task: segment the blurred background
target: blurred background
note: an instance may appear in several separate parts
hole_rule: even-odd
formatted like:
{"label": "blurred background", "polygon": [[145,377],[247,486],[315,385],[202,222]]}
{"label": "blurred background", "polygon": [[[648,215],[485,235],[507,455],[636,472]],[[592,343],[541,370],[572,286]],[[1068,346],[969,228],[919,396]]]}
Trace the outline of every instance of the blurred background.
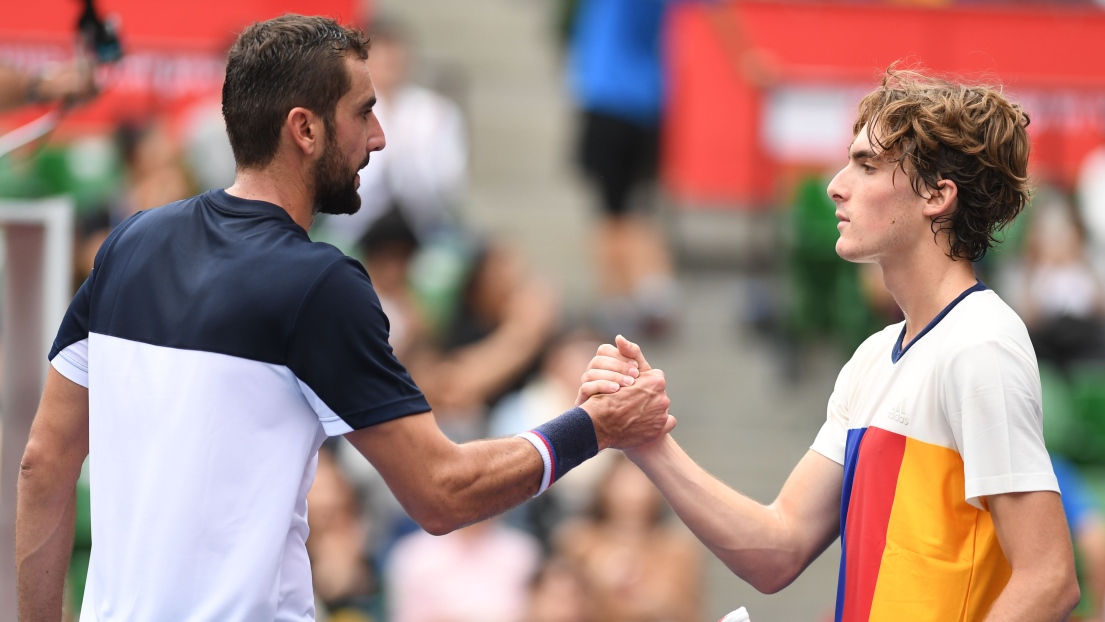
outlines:
{"label": "blurred background", "polygon": [[[580,376],[598,344],[620,332],[641,343],[650,362],[666,371],[679,440],[706,469],[753,498],[770,503],[821,425],[836,373],[865,336],[902,318],[874,266],[849,265],[835,256],[836,220],[824,186],[845,161],[856,104],[893,62],[1003,86],[1030,114],[1036,199],[977,270],[1025,318],[1041,362],[1047,441],[1057,463],[1084,591],[1076,619],[1101,621],[1105,579],[1105,288],[1105,4],[1088,0],[976,1],[414,0],[196,0],[184,1],[99,0],[95,5],[122,42],[122,59],[95,67],[102,94],[60,116],[56,103],[14,107],[0,115],[0,153],[30,128],[54,129],[0,156],[0,221],[8,235],[3,271],[2,459],[0,463],[0,556],[11,549],[15,471],[40,387],[47,345],[25,338],[20,304],[43,293],[41,264],[25,280],[21,240],[42,200],[64,197],[60,245],[31,245],[40,263],[63,262],[61,309],[87,274],[104,236],[128,215],[233,182],[234,166],[218,106],[225,51],[243,25],[288,11],[330,15],[363,25],[374,37],[370,61],[388,146],[361,174],[362,212],[318,221],[310,234],[364,261],[391,321],[391,344],[429,399],[443,429],[457,441],[525,431],[571,406]],[[734,577],[681,526],[640,471],[611,451],[579,468],[544,495],[499,519],[437,538],[423,534],[403,513],[372,468],[340,438],[324,445],[310,498],[311,552],[320,620],[420,622],[653,622],[714,620],[743,604],[757,621],[831,620],[840,550],[836,544],[780,595],[762,596]],[[7,0],[0,23],[0,68],[34,75],[71,61],[81,0]],[[87,512],[80,515],[69,586],[71,603],[79,603],[90,543]],[[31,313],[51,339],[60,312],[48,296]],[[14,593],[7,560],[0,569],[0,596]]]}

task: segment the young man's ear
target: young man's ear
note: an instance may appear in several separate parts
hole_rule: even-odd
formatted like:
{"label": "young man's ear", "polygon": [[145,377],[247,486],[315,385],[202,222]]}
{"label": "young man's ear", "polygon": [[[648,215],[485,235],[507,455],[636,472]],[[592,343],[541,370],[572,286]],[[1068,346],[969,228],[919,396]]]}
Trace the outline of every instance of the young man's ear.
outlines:
{"label": "young man's ear", "polygon": [[923,210],[923,214],[928,217],[933,218],[949,214],[954,210],[957,204],[958,189],[956,183],[951,180],[945,179],[937,182],[937,189],[928,189],[929,194],[925,199],[925,204]]}
{"label": "young man's ear", "polygon": [[288,112],[283,129],[290,139],[291,143],[297,147],[304,155],[312,155],[323,147],[322,119],[309,110],[302,107],[294,107]]}

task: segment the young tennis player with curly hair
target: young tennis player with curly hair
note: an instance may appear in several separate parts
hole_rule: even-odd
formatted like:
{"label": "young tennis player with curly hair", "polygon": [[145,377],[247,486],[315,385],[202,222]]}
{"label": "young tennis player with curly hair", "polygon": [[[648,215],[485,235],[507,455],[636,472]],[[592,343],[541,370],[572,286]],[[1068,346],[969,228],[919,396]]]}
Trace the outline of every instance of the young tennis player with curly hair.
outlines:
{"label": "young tennis player with curly hair", "polygon": [[[669,436],[627,452],[661,489],[680,517],[732,571],[765,593],[782,590],[839,536],[842,550],[835,620],[840,621],[1064,620],[1078,600],[1071,542],[1042,433],[1041,387],[1036,359],[1023,321],[975,276],[972,264],[996,244],[995,234],[1021,211],[1029,198],[1027,114],[997,89],[953,82],[891,67],[879,87],[861,101],[846,165],[827,186],[839,220],[838,255],[851,262],[876,262],[906,319],[867,338],[842,370],[828,403],[826,423],[773,502],[766,506],[740,495],[699,468]],[[601,348],[587,375],[595,380],[617,372],[633,358],[640,369],[648,368],[636,345],[621,340]]]}

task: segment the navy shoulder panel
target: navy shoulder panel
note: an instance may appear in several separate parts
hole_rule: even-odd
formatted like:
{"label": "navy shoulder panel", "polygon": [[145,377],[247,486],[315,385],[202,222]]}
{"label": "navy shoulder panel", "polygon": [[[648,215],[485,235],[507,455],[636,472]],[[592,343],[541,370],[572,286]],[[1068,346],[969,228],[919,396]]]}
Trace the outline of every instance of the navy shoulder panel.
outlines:
{"label": "navy shoulder panel", "polygon": [[288,367],[332,410],[356,430],[396,418],[430,411],[428,403],[404,367],[396,358],[388,341],[389,323],[363,266],[350,257],[331,264],[316,280],[298,315],[288,350]]}
{"label": "navy shoulder panel", "polygon": [[345,256],[334,247],[313,242],[282,208],[270,203],[240,199],[217,190],[131,217],[104,244],[91,283],[88,331],[154,345],[226,354],[274,364],[285,364],[287,342],[299,308],[313,282],[332,264]]}

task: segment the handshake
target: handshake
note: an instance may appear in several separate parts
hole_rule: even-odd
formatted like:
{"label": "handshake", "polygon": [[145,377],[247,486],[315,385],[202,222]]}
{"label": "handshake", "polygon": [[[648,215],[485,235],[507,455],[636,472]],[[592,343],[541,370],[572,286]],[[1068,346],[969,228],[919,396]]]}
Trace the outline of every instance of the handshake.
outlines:
{"label": "handshake", "polygon": [[640,347],[619,335],[615,341],[615,345],[605,344],[600,347],[582,377],[576,405],[587,411],[593,421],[599,450],[609,447],[622,450],[639,448],[663,437],[675,427],[677,421],[668,411],[671,402],[666,393],[666,381],[662,371],[650,367],[641,352]]}

